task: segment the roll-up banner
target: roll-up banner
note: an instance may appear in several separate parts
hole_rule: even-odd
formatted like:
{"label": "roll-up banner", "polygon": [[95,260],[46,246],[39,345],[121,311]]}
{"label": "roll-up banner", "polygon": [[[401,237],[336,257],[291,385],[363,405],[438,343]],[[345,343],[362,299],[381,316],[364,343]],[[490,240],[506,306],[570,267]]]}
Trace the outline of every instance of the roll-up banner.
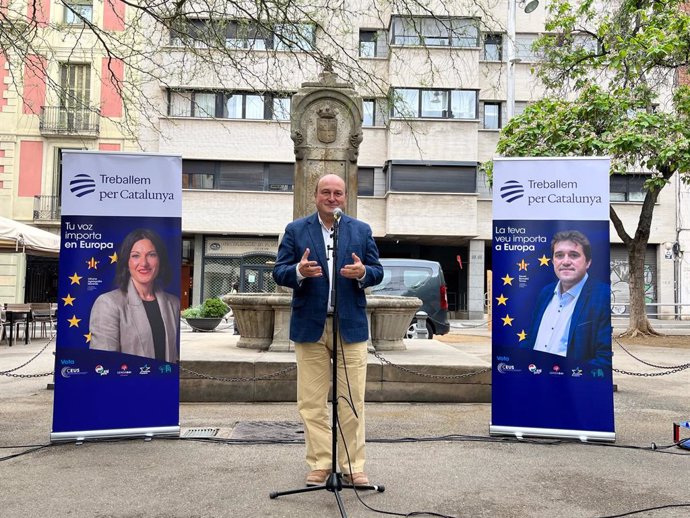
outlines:
{"label": "roll-up banner", "polygon": [[51,441],[126,436],[179,435],[179,326],[181,247],[181,156],[83,151],[64,151],[62,159],[62,207],[59,273],[54,407]]}
{"label": "roll-up banner", "polygon": [[589,441],[615,441],[614,427],[610,303],[609,158],[523,158],[519,159],[496,159],[494,163],[492,266],[493,273],[492,352],[492,402],[490,434],[571,438]]}

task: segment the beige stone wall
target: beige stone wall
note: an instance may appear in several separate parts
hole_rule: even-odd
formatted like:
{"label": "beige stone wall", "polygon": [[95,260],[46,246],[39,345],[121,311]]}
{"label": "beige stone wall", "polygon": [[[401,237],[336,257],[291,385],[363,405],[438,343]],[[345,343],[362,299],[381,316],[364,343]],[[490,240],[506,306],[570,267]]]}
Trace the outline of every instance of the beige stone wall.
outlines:
{"label": "beige stone wall", "polygon": [[160,123],[160,133],[155,151],[165,153],[180,154],[186,159],[227,160],[239,161],[294,162],[293,142],[290,138],[290,122],[233,120],[215,121],[204,119],[179,117],[181,118],[161,118]]}
{"label": "beige stone wall", "polygon": [[182,224],[183,232],[218,234],[277,235],[283,231],[286,224],[292,221],[292,193],[256,192],[184,190],[183,195],[183,207]]}
{"label": "beige stone wall", "polygon": [[25,262],[22,254],[4,253],[0,253],[0,304],[7,303],[18,303],[23,301],[24,271],[23,266]]}
{"label": "beige stone wall", "polygon": [[396,120],[391,120],[388,139],[388,157],[400,160],[477,161],[477,139],[479,123],[475,121],[455,120],[447,120],[441,121],[428,119],[412,120]]}
{"label": "beige stone wall", "polygon": [[396,236],[400,235],[419,236],[477,236],[477,196],[473,194],[459,195],[429,194],[411,194],[389,193],[385,196],[386,202],[386,234]]}

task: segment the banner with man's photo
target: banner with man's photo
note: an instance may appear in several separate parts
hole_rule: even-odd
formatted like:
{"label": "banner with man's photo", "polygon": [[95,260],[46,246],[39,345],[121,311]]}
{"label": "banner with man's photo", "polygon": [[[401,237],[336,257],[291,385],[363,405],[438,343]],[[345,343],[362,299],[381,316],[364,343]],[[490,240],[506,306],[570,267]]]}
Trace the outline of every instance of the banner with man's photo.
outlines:
{"label": "banner with man's photo", "polygon": [[491,433],[501,435],[559,437],[606,441],[615,441],[612,372],[612,331],[610,313],[609,158],[507,158],[494,161],[492,251],[492,404]]}
{"label": "banner with man's photo", "polygon": [[179,434],[179,343],[181,244],[181,158],[177,156],[86,151],[65,151],[62,156],[61,227],[61,246],[59,267],[54,409],[51,441],[85,438]]}

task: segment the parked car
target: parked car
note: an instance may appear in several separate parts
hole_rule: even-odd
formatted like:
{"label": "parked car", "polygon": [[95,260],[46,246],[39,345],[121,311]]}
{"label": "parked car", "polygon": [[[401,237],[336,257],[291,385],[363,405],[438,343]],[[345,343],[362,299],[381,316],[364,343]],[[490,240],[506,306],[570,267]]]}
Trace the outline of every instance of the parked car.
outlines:
{"label": "parked car", "polygon": [[[448,318],[448,307],[446,285],[440,264],[434,261],[415,259],[396,259],[382,258],[380,261],[384,270],[384,276],[381,283],[373,287],[373,295],[394,295],[416,297],[420,298],[423,303],[420,309],[428,314],[426,324],[429,340],[435,335],[443,335],[449,333],[450,325]],[[406,336],[410,338],[415,336],[416,319],[412,320]]]}

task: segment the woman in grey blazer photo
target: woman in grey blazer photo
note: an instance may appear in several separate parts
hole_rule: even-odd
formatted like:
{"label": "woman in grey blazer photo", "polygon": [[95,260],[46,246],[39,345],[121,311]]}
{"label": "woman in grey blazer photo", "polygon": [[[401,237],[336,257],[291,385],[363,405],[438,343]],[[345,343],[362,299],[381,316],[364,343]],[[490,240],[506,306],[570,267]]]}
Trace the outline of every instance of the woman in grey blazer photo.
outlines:
{"label": "woman in grey blazer photo", "polygon": [[159,235],[149,229],[140,229],[130,232],[125,238],[118,253],[115,281],[118,288],[99,296],[94,303],[90,317],[91,349],[119,352],[174,363],[178,361],[178,338],[180,307],[180,298],[161,289],[169,282],[171,273],[165,245]]}

